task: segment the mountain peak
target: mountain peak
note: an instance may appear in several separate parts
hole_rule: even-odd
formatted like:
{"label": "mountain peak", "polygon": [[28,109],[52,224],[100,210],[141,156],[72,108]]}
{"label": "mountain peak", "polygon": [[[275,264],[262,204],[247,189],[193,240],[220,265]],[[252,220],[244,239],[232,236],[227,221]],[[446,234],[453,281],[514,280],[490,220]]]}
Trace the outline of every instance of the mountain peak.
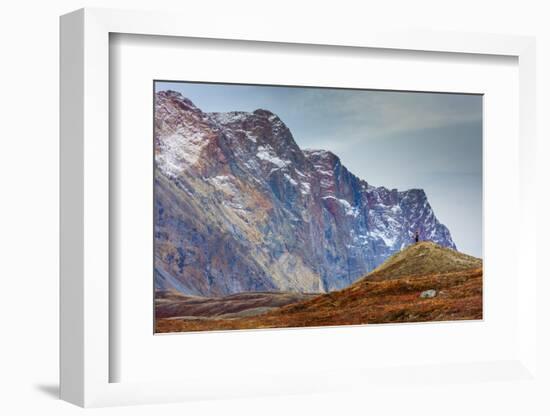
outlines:
{"label": "mountain peak", "polygon": [[402,192],[405,197],[420,198],[425,198],[427,197],[425,192],[424,189],[418,188],[412,188],[402,191]]}
{"label": "mountain peak", "polygon": [[261,109],[257,109],[252,112],[242,111],[216,112],[208,113],[212,118],[220,123],[225,125],[240,122],[247,121],[251,121],[255,119],[266,120],[271,123],[277,122],[283,124],[279,117],[275,114],[267,110]]}
{"label": "mountain peak", "polygon": [[305,148],[307,149],[303,149],[304,154],[309,157],[314,158],[334,158],[339,159],[337,155],[328,150],[321,149],[317,149]]}
{"label": "mountain peak", "polygon": [[176,98],[183,100],[189,100],[185,97],[184,97],[182,93],[174,90],[169,90],[171,89],[167,90],[158,91],[157,94],[159,96],[171,97]]}
{"label": "mountain peak", "polygon": [[319,170],[327,169],[333,169],[339,164],[341,164],[340,158],[336,155],[330,151],[321,149],[304,149],[303,153],[308,160]]}
{"label": "mountain peak", "polygon": [[161,103],[166,101],[170,101],[176,104],[183,110],[187,110],[200,111],[198,108],[191,100],[184,96],[180,92],[172,90],[165,90],[156,92],[157,103]]}
{"label": "mountain peak", "polygon": [[254,114],[261,117],[268,118],[275,118],[279,119],[277,115],[272,112],[268,110],[262,109],[261,108],[253,111],[253,115]]}
{"label": "mountain peak", "polygon": [[228,125],[236,123],[241,122],[249,118],[253,114],[248,112],[242,111],[231,111],[229,112],[212,112],[208,114],[212,119],[219,123],[223,125]]}

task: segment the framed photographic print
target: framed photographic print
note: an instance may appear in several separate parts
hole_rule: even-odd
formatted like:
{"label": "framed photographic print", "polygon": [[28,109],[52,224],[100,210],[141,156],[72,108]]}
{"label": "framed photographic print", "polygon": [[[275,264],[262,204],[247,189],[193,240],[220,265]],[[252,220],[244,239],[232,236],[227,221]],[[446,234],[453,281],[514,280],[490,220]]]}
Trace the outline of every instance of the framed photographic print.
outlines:
{"label": "framed photographic print", "polygon": [[[155,168],[154,179],[155,229],[155,332],[171,332],[482,319],[482,95],[281,86],[248,85],[155,81]],[[435,213],[445,216],[449,229]]]}
{"label": "framed photographic print", "polygon": [[460,382],[485,392],[488,384],[506,381],[515,386],[535,386],[536,312],[535,219],[533,205],[535,88],[533,39],[526,37],[446,33],[330,30],[314,24],[306,36],[299,27],[255,26],[244,19],[237,34],[232,21],[214,25],[168,13],[84,9],[61,17],[61,397],[83,407],[334,391],[373,392],[372,404],[385,387],[404,392],[413,384],[429,395],[437,385]]}

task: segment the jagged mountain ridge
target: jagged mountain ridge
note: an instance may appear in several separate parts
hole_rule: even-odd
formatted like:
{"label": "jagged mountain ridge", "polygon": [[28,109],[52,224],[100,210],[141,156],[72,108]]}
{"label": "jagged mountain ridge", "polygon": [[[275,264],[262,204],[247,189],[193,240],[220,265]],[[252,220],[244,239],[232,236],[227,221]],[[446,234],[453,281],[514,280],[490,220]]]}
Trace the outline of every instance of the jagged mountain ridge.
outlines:
{"label": "jagged mountain ridge", "polygon": [[278,291],[323,292],[344,288],[375,268],[391,255],[410,243],[415,230],[420,230],[421,237],[446,247],[456,248],[447,228],[437,220],[424,192],[419,189],[400,191],[370,185],[349,172],[336,155],[325,150],[301,150],[286,125],[274,114],[264,109],[252,112],[204,113],[188,99],[173,91],[161,91],[155,95],[155,288],[175,289],[187,295],[219,296],[248,291]]}

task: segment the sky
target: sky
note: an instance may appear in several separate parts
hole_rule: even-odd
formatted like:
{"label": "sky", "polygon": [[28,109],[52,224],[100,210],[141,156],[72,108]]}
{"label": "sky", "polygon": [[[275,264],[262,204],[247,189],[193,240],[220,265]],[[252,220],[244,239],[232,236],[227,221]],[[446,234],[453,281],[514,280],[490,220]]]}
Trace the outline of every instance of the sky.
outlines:
{"label": "sky", "polygon": [[289,128],[297,144],[302,148],[329,150],[339,156],[343,164],[354,174],[372,185],[403,190],[414,188],[424,189],[437,218],[448,227],[459,251],[482,258],[482,95],[317,88],[191,83],[181,82],[155,82],[156,91],[170,89],[180,92],[205,112],[247,111],[263,108],[277,114]]}

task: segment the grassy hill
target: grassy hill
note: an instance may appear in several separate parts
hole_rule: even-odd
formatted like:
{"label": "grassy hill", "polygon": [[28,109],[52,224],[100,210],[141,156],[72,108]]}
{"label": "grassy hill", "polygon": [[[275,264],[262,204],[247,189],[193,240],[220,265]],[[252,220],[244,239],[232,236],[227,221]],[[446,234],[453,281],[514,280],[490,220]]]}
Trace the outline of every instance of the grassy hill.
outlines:
{"label": "grassy hill", "polygon": [[391,257],[376,269],[350,286],[342,290],[320,295],[266,311],[253,316],[217,317],[206,319],[173,318],[157,320],[157,332],[168,332],[312,326],[366,324],[379,323],[482,319],[482,260],[428,242],[422,242],[408,247]]}
{"label": "grassy hill", "polygon": [[369,280],[381,280],[396,279],[405,276],[413,276],[430,274],[455,272],[474,269],[482,267],[482,260],[436,244],[431,242],[421,242],[409,246],[392,256],[377,268],[367,275],[365,278]]}

